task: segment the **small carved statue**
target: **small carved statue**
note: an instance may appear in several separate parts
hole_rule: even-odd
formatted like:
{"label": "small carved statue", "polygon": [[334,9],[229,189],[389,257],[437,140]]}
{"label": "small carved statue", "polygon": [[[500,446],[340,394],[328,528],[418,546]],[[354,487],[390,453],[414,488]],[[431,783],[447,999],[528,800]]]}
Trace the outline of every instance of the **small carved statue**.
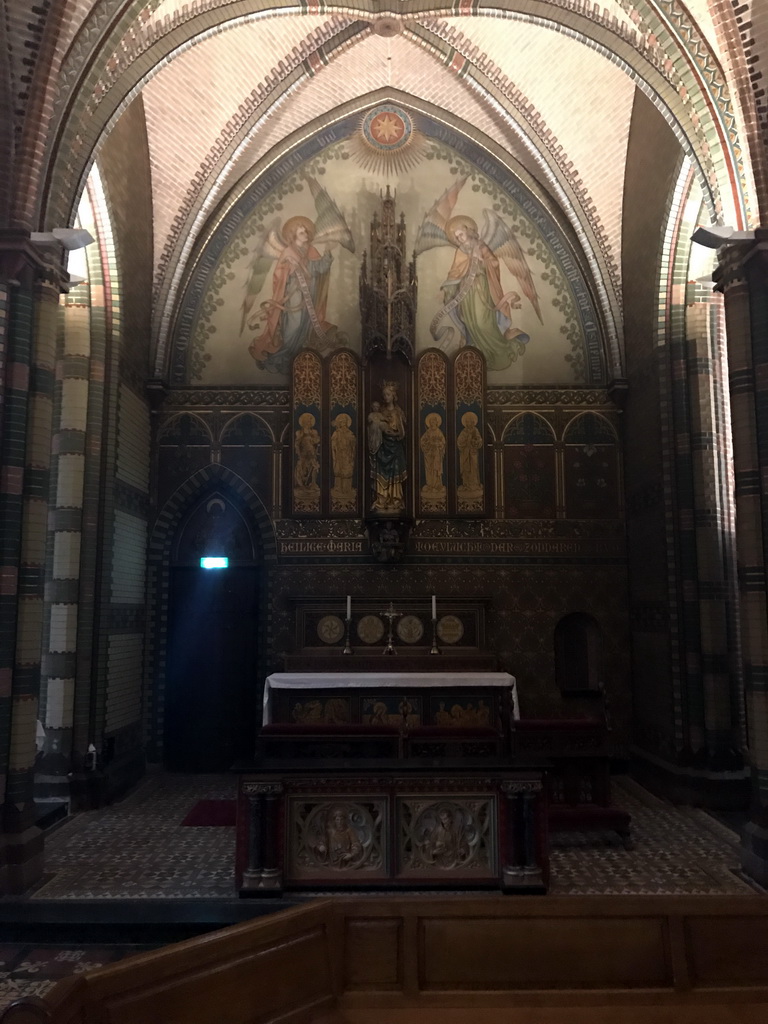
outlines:
{"label": "small carved statue", "polygon": [[318,453],[320,442],[319,432],[315,428],[315,418],[310,412],[305,412],[299,418],[299,429],[295,433],[294,447],[295,459],[294,480],[297,492],[319,492],[319,486],[317,480],[320,467]]}
{"label": "small carved statue", "polygon": [[404,485],[407,476],[405,443],[406,429],[406,416],[398,402],[398,384],[394,381],[384,381],[381,386],[383,405],[373,402],[368,418],[368,445],[370,458],[373,495],[373,511],[391,514],[403,512],[405,508]]}
{"label": "small carved statue", "polygon": [[475,501],[481,498],[483,494],[483,485],[480,477],[479,454],[483,446],[482,438],[477,427],[478,417],[474,412],[469,411],[464,413],[461,420],[463,428],[457,438],[457,446],[459,450],[459,462],[461,478],[461,483],[458,489],[459,495],[467,501]]}
{"label": "small carved statue", "polygon": [[438,413],[427,414],[425,421],[426,429],[420,439],[420,447],[423,454],[425,479],[425,483],[422,489],[422,496],[428,500],[438,500],[444,498],[446,491],[444,481],[444,460],[446,448],[446,438],[441,428],[442,418]]}
{"label": "small carved statue", "polygon": [[353,484],[357,440],[350,428],[352,423],[351,417],[345,413],[339,413],[333,421],[334,432],[331,436],[331,448],[333,475],[332,497],[335,503],[341,506],[352,506],[356,498],[356,493]]}

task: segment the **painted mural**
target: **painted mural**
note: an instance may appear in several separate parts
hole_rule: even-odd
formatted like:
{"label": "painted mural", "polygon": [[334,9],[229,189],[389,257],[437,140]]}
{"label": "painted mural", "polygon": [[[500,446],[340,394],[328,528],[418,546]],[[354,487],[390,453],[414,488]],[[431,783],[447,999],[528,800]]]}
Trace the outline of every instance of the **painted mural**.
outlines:
{"label": "painted mural", "polygon": [[586,284],[561,231],[539,200],[478,144],[445,127],[393,105],[380,105],[361,117],[349,117],[308,140],[261,176],[239,201],[209,243],[184,297],[174,340],[173,382],[227,386],[288,384],[291,359],[305,348],[324,356],[341,347],[360,354],[362,341],[358,300],[360,257],[368,245],[371,221],[387,185],[395,195],[415,252],[418,280],[416,353],[435,347],[449,356],[466,346],[478,349],[486,360],[488,385],[602,382],[603,368],[597,319]]}

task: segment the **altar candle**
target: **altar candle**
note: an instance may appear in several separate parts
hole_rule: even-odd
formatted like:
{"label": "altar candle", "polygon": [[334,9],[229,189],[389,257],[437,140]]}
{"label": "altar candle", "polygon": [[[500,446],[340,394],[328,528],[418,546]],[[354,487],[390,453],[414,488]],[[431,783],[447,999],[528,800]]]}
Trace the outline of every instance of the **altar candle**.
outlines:
{"label": "altar candle", "polygon": [[347,595],[346,602],[346,616],[347,620],[351,619],[351,595]]}
{"label": "altar candle", "polygon": [[432,594],[432,620],[436,619],[436,595]]}

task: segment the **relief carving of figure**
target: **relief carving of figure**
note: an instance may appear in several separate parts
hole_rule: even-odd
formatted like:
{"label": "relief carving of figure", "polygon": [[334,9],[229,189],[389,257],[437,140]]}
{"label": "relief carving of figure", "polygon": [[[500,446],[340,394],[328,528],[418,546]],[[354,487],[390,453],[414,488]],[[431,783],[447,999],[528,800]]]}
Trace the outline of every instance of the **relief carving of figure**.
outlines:
{"label": "relief carving of figure", "polygon": [[350,822],[348,808],[342,805],[338,805],[331,808],[327,813],[324,832],[314,844],[314,852],[319,862],[323,863],[327,866],[340,870],[359,866],[364,858],[364,847],[360,835]]}
{"label": "relief carving of figure", "polygon": [[445,497],[446,489],[444,482],[444,461],[446,446],[446,437],[441,429],[442,418],[439,414],[434,412],[427,415],[425,419],[426,429],[420,439],[420,447],[423,454],[425,479],[425,483],[422,489],[422,495],[425,499],[434,501]]}
{"label": "relief carving of figure", "polygon": [[333,475],[332,497],[337,505],[344,506],[352,506],[356,498],[356,491],[353,487],[353,483],[357,440],[350,428],[352,423],[351,417],[345,413],[339,413],[333,421],[334,432],[331,436],[331,448]]}
{"label": "relief carving of figure", "polygon": [[320,442],[320,436],[315,427],[315,417],[308,411],[299,416],[299,428],[296,432],[294,442],[295,463],[294,474],[295,491],[304,496],[319,494],[319,487],[317,480],[320,467],[318,453]]}
{"label": "relief carving of figure", "polygon": [[407,477],[405,444],[406,428],[406,416],[398,402],[398,384],[393,381],[384,381],[382,385],[383,404],[373,402],[368,419],[368,440],[374,500],[372,506],[374,511],[392,514],[402,512],[405,508],[404,483]]}
{"label": "relief carving of figure", "polygon": [[483,446],[482,438],[477,427],[478,417],[474,412],[469,411],[464,413],[461,420],[463,428],[459,434],[456,441],[459,452],[459,462],[461,481],[458,492],[461,497],[466,500],[477,500],[483,496],[483,486],[480,476],[479,454]]}
{"label": "relief carving of figure", "polygon": [[461,814],[452,807],[445,805],[440,807],[431,826],[426,829],[420,843],[420,849],[424,862],[445,870],[453,869],[467,863],[471,857],[471,849],[468,835]]}

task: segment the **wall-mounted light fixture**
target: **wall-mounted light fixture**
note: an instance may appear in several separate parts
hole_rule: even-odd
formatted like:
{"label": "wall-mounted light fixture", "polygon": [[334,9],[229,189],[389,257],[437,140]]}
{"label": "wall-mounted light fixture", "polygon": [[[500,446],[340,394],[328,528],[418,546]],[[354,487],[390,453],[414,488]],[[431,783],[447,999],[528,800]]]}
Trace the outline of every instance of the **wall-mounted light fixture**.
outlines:
{"label": "wall-mounted light fixture", "polygon": [[64,248],[71,251],[82,248],[94,242],[94,239],[87,230],[80,228],[55,228],[49,232],[32,232],[30,236],[32,242],[42,245],[57,243],[61,244]]}
{"label": "wall-mounted light fixture", "polygon": [[754,231],[738,231],[730,226],[713,224],[708,226],[699,225],[691,237],[692,241],[709,248],[717,249],[726,244],[741,241],[753,241],[755,237]]}

